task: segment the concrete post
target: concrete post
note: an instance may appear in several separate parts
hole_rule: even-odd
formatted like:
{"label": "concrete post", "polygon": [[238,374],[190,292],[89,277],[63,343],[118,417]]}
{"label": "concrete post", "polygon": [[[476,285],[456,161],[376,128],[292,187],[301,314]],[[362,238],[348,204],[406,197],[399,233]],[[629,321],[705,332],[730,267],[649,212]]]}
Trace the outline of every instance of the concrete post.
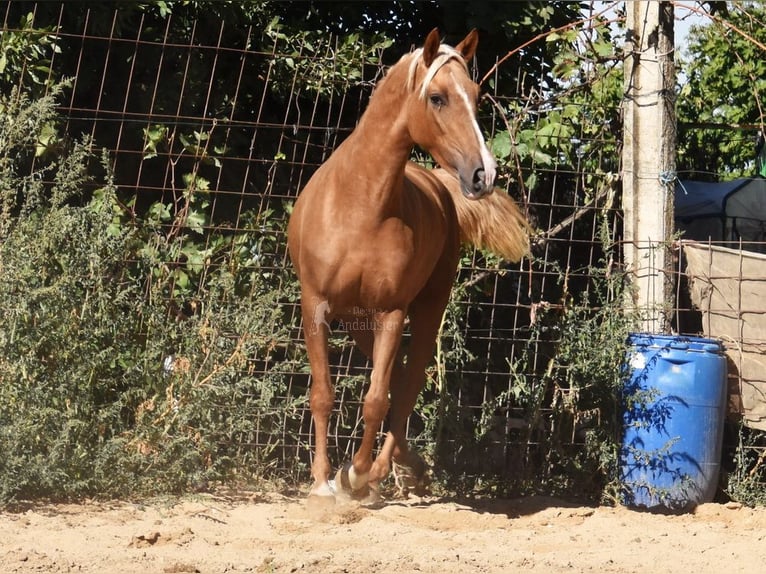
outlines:
{"label": "concrete post", "polygon": [[656,0],[626,1],[627,33],[625,71],[623,170],[624,258],[628,270],[632,276],[634,289],[630,303],[641,314],[643,331],[661,333],[669,331],[673,305],[672,272],[672,255],[669,242],[673,234],[673,193],[675,182],[675,80],[673,23],[674,25],[673,2]]}

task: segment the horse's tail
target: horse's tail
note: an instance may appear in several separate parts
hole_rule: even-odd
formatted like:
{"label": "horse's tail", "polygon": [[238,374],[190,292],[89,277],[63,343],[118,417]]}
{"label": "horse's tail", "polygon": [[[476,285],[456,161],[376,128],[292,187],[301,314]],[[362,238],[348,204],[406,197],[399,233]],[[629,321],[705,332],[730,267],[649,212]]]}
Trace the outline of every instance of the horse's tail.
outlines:
{"label": "horse's tail", "polygon": [[456,209],[460,229],[461,241],[489,251],[510,261],[518,261],[529,253],[529,237],[531,228],[515,201],[503,191],[497,190],[479,199],[468,199],[461,193],[458,179],[444,169],[434,169],[433,172],[449,191]]}

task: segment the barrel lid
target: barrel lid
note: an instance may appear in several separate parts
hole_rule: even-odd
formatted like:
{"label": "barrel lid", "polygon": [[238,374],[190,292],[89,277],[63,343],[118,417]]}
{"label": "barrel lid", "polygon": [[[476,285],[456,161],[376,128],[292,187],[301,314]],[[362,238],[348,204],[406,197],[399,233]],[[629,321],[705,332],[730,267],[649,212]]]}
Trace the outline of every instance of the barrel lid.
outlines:
{"label": "barrel lid", "polygon": [[647,333],[630,333],[628,337],[628,341],[631,346],[657,348],[666,348],[680,350],[699,351],[715,353],[721,353],[723,350],[722,344],[720,340],[708,338],[686,335],[671,335]]}

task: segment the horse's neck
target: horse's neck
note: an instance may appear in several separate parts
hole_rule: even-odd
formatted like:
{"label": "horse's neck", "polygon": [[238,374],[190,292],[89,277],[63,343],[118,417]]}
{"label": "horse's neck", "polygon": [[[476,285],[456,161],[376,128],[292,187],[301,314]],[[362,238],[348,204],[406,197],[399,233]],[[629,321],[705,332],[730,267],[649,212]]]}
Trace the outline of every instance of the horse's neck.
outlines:
{"label": "horse's neck", "polygon": [[344,191],[358,199],[369,203],[371,207],[378,205],[381,210],[398,204],[398,195],[402,191],[405,168],[414,144],[409,135],[404,117],[404,95],[391,90],[388,86],[381,86],[375,93],[356,128],[337,152],[344,178],[354,182],[359,182],[364,188],[360,190],[357,184]]}

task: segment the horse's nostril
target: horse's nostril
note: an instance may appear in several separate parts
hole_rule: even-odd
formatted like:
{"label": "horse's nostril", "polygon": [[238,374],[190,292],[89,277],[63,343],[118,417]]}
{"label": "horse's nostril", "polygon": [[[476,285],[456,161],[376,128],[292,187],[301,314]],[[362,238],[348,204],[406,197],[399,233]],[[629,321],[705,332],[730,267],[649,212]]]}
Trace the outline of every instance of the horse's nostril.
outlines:
{"label": "horse's nostril", "polygon": [[473,180],[472,184],[475,191],[482,191],[485,186],[484,178],[485,180],[485,171],[482,169],[477,169],[473,175]]}

